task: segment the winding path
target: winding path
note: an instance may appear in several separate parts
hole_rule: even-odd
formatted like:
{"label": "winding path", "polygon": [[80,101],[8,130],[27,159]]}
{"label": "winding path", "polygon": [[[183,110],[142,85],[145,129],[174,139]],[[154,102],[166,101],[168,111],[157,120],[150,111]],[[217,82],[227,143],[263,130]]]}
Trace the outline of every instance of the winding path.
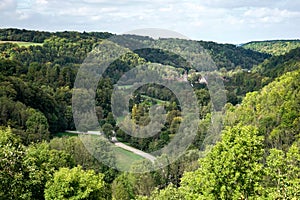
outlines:
{"label": "winding path", "polygon": [[[149,160],[153,163],[156,159],[156,157],[150,154],[135,148],[118,141],[116,137],[113,137],[112,140],[113,143],[117,146],[126,150],[134,153],[135,154],[145,158]],[[68,130],[64,132],[78,134],[100,135],[102,135],[103,134],[98,131],[89,131],[85,133],[77,131],[68,131]]]}
{"label": "winding path", "polygon": [[149,160],[153,163],[156,159],[156,157],[154,157],[154,156],[150,154],[140,150],[127,145],[123,143],[118,141],[116,137],[113,137],[112,140],[115,145],[124,149],[128,151],[132,152]]}

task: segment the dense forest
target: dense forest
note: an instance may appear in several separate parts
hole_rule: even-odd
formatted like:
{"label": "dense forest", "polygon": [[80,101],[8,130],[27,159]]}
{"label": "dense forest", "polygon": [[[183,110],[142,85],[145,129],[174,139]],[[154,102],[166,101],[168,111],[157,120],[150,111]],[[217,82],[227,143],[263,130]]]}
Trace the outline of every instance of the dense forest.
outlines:
{"label": "dense forest", "polygon": [[278,55],[282,55],[288,52],[293,49],[300,47],[300,40],[272,40],[268,41],[264,41],[250,42],[242,45],[244,48],[249,49],[260,52],[265,53],[266,53],[278,56]]}
{"label": "dense forest", "polygon": [[[148,47],[127,53],[111,63],[97,84],[95,100],[95,111],[106,140],[90,135],[79,136],[64,132],[68,130],[75,130],[72,107],[72,97],[76,76],[81,65],[85,59],[100,43],[116,35],[104,32],[47,32],[12,29],[0,29],[0,177],[0,199],[168,199],[300,199],[300,192],[300,113],[300,47],[297,48],[298,41],[271,41],[249,43],[240,47],[235,45],[210,42],[175,39],[153,39],[149,37],[129,35],[116,37],[115,42],[121,42],[128,50],[135,44]],[[154,162],[137,157],[130,163],[128,172],[109,167],[121,160],[112,153],[117,150],[110,145],[114,135],[119,141],[148,153],[158,150],[169,144],[175,136],[183,120],[182,108],[177,98],[169,88],[154,84],[148,84],[137,89],[130,99],[129,108],[131,119],[136,125],[145,126],[150,122],[149,113],[152,106],[159,105],[165,109],[166,122],[159,133],[149,138],[140,138],[129,135],[118,126],[111,107],[111,98],[115,85],[125,73],[139,65],[158,62],[162,68],[157,68],[155,72],[167,80],[177,80],[189,83],[196,95],[199,119],[198,128],[192,143],[185,152],[176,161],[152,171],[141,173],[132,173],[138,169],[152,169],[160,159],[165,159],[163,154]],[[203,58],[201,48],[211,57],[216,67],[213,72],[222,78],[227,104],[218,107],[212,99],[209,89],[209,76],[204,76],[199,69],[179,55],[188,55],[190,49]],[[97,159],[87,150],[84,141],[89,141],[93,137],[91,146],[101,143],[101,158],[106,159],[110,164],[104,163]],[[217,119],[213,116],[213,111],[217,112],[221,126],[218,130],[211,126],[212,121]],[[135,85],[132,79],[132,85],[124,85],[124,90]],[[86,120],[86,127],[90,127],[90,122]],[[174,49],[173,53],[163,49]],[[212,135],[216,137],[207,142]],[[89,131],[83,127],[82,132]],[[180,46],[190,47],[185,49]]]}

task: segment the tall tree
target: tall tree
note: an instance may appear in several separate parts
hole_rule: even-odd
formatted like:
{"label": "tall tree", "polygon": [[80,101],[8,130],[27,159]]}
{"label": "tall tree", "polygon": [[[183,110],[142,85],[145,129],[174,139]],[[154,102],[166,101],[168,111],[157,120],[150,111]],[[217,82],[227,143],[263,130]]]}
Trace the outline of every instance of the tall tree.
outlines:
{"label": "tall tree", "polygon": [[26,111],[29,113],[29,117],[26,122],[26,131],[28,135],[28,141],[39,141],[47,139],[49,139],[49,133],[48,129],[49,127],[47,119],[42,113],[31,108],[28,109],[30,110]]}

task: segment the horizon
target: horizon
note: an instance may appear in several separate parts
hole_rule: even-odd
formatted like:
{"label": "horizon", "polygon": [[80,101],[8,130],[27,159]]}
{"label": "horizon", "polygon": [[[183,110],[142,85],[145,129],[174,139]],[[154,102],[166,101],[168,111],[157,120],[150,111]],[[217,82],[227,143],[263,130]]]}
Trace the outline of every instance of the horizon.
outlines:
{"label": "horizon", "polygon": [[233,0],[224,1],[218,0],[207,1],[201,0],[182,1],[168,0],[164,2],[156,0],[143,0],[139,1],[117,0],[113,2],[106,0],[68,0],[64,1],[52,0],[3,0],[0,3],[0,18],[6,20],[0,20],[0,27],[5,28],[12,27],[21,29],[25,29],[56,32],[56,31],[103,32],[103,31],[117,34],[121,34],[136,29],[153,28],[173,30],[184,35],[193,40],[213,41],[220,43],[241,44],[253,41],[278,40],[288,40],[299,38],[300,26],[300,2],[291,0],[279,0],[275,2],[270,0],[237,1]]}
{"label": "horizon", "polygon": [[[115,33],[108,31],[88,31],[82,30],[84,31],[72,30],[57,30],[59,31],[51,30],[46,30],[30,29],[15,27],[0,27],[0,31],[2,29],[14,29],[30,31],[43,32],[55,33],[58,32],[73,32],[84,33],[84,32],[88,33],[92,32],[105,33],[110,33],[116,35],[135,35],[140,36],[149,37],[153,39],[168,38],[173,38],[171,37],[162,37],[156,38],[150,35],[145,34],[131,33],[120,33],[122,34]],[[189,38],[178,38],[174,37],[174,38],[179,39],[192,40],[196,41],[213,42],[220,44],[226,44],[239,45],[243,45],[254,42],[263,42],[282,41],[300,41],[300,38],[292,38],[288,39],[282,38],[274,39],[258,40],[248,41],[241,43],[235,43],[221,42],[210,40],[205,40]]]}

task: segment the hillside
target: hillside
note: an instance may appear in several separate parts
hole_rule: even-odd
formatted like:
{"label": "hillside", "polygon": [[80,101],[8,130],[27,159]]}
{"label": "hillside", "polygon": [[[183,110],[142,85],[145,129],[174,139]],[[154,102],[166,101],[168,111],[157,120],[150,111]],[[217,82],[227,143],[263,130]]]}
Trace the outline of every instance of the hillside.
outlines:
{"label": "hillside", "polygon": [[[71,198],[78,199],[137,199],[141,200],[192,199],[298,199],[300,188],[300,113],[300,46],[282,55],[271,55],[228,44],[220,44],[213,42],[173,39],[156,39],[132,35],[118,36],[105,32],[49,32],[12,29],[0,29],[0,199],[23,199],[46,200]],[[145,71],[140,71],[136,77],[127,76],[128,82],[119,79],[127,72],[139,65],[150,64],[151,77],[159,77],[171,83],[178,82],[188,86],[195,95],[194,107],[184,115],[186,105],[180,105],[178,93],[188,99],[188,94],[182,87],[175,91],[167,87],[151,82],[138,88],[130,95],[127,110],[130,116],[115,118],[112,112],[112,94],[117,81],[120,85],[121,94],[135,87],[136,79],[143,80],[149,78]],[[75,87],[74,83],[80,66],[90,52],[110,64],[95,87],[95,97],[89,88]],[[171,144],[174,150],[181,148],[181,143],[185,138],[178,134],[180,127],[188,117],[197,119],[193,132],[186,128],[182,130],[188,138],[195,135],[182,155],[176,155],[174,162],[166,154],[153,154]],[[67,130],[75,130],[73,105],[74,90],[80,99],[79,106],[83,108],[80,127],[80,131],[86,132],[91,130],[100,134],[94,135],[84,134],[72,136],[63,133]],[[94,48],[99,44],[114,35],[114,42],[123,45],[129,49],[139,46],[146,47],[125,53],[112,61],[114,48]],[[127,145],[156,156],[154,163],[114,146],[115,137]],[[150,113],[159,106],[164,109],[165,124],[161,125],[154,124],[148,127],[151,122]],[[123,128],[133,130],[141,128],[147,133],[160,128],[148,137],[138,137],[126,133]],[[202,61],[211,64],[211,57],[217,68],[198,68]],[[226,96],[227,104],[217,104],[224,99],[213,99],[212,90],[220,96]],[[217,81],[223,83],[225,88],[219,88],[212,79],[217,79],[214,75],[218,75]],[[93,110],[88,109],[91,103],[86,97],[91,97],[95,106]],[[124,105],[123,95],[117,95],[117,101]],[[116,123],[124,120],[125,126],[121,127]],[[93,80],[91,76],[84,76],[88,82]],[[96,115],[96,123],[89,118]],[[201,69],[207,73],[203,76]]]}
{"label": "hillside", "polygon": [[[71,95],[78,68],[89,52],[104,39],[113,35],[108,33],[100,33],[58,32],[54,33],[13,29],[1,29],[0,34],[2,40],[7,40],[8,43],[0,43],[0,55],[1,83],[1,109],[2,115],[0,121],[2,125],[6,126],[10,125],[25,143],[51,137],[57,132],[75,129],[72,117]],[[213,42],[195,41],[175,39],[161,39],[155,40],[148,37],[129,35],[125,39],[150,46],[159,46],[169,49],[181,46],[190,46],[188,51],[182,50],[178,53],[188,55],[190,51],[197,52],[199,47],[203,48],[210,54],[224,78],[228,102],[235,104],[240,103],[246,93],[258,90],[267,83],[263,81],[266,74],[241,70],[245,68],[250,69],[270,56],[227,44],[218,44]],[[173,53],[152,48],[147,48],[125,55],[113,62],[104,74],[104,78],[100,80],[96,93],[96,107],[101,126],[106,126],[107,130],[116,129],[117,135],[123,138],[124,132],[115,128],[115,121],[111,119],[112,115],[110,104],[113,85],[127,71],[142,63],[153,62],[165,64],[170,67],[164,69],[166,78],[174,77],[182,79],[184,71],[189,70],[187,80],[194,85],[194,89],[199,99],[200,110],[199,114],[203,119],[213,106],[210,102],[209,91],[205,84],[198,83],[202,75],[192,72],[193,66],[188,64],[184,59]],[[170,119],[163,132],[161,137],[156,137],[152,140],[137,140],[130,137],[124,139],[135,147],[148,151],[154,150],[169,141],[180,122],[179,106],[175,96],[166,88],[154,86],[149,86],[140,90],[137,94],[136,98],[131,100],[136,103],[130,105],[131,110],[136,104],[137,116],[137,123],[144,124],[149,120],[147,116],[151,105],[164,101],[163,105],[167,108],[167,114]],[[28,124],[32,114],[45,124],[40,131],[33,123],[32,129]],[[44,45],[23,46],[11,41],[39,42]],[[22,116],[22,120],[18,120],[19,116]]]}
{"label": "hillside", "polygon": [[278,56],[274,56],[269,59],[265,60],[263,63],[256,67],[256,71],[263,75],[274,79],[275,78],[280,76],[287,72],[293,71],[294,70],[299,69],[300,65],[300,47],[294,49],[283,55]]}
{"label": "hillside", "polygon": [[266,86],[260,91],[247,94],[241,105],[233,107],[229,105],[224,119],[225,125],[222,134],[222,138],[205,157],[199,160],[199,167],[196,171],[185,173],[178,188],[172,184],[163,190],[155,190],[150,197],[146,197],[143,199],[169,199],[175,196],[179,199],[272,199],[281,199],[285,198],[296,199],[299,197],[300,154],[300,145],[299,141],[300,131],[299,123],[300,117],[299,113],[300,109],[300,89],[299,85],[300,77],[299,69],[295,71],[287,73],[273,82]]}
{"label": "hillside", "polygon": [[261,88],[275,79],[281,76],[287,72],[291,72],[300,68],[300,48],[296,48],[287,53],[283,55],[277,56],[273,56],[257,66],[256,66],[250,71],[238,70],[234,72],[230,72],[223,74],[227,81],[224,81],[224,85],[229,92],[227,96],[228,100],[232,103],[236,102],[237,103],[241,103],[241,99],[249,92],[257,91],[261,89]]}
{"label": "hillside", "polygon": [[268,41],[256,41],[247,43],[242,45],[245,49],[250,49],[258,52],[270,54],[278,56],[278,55],[282,55],[286,53],[287,53],[293,49],[300,47],[300,40],[272,40]]}
{"label": "hillside", "polygon": [[0,29],[0,41],[20,41],[25,42],[42,43],[47,39],[54,36],[73,39],[73,41],[90,38],[94,38],[105,39],[112,36],[113,34],[106,32],[95,32],[85,33],[87,32],[81,33],[73,31],[53,32],[37,31],[22,29],[8,28],[6,29]]}
{"label": "hillside", "polygon": [[[103,39],[106,39],[114,35],[106,32],[92,32],[88,33],[86,32],[82,33],[78,32],[58,32],[54,33],[46,32],[23,30],[13,29],[0,29],[0,41],[20,41],[29,42],[46,43],[46,46],[41,47],[47,52],[49,48],[48,44],[53,45],[60,42],[67,43],[72,43],[72,47],[75,48],[74,51],[78,51],[78,46],[88,45],[92,47],[93,46]],[[253,66],[258,64],[270,56],[266,54],[262,54],[251,50],[247,50],[230,44],[220,44],[212,42],[198,41],[186,41],[187,45],[191,46],[196,46],[200,45],[209,52],[209,53],[219,69],[224,68],[231,70],[240,67],[247,69],[251,69]],[[154,40],[148,37],[136,36],[127,36],[132,40],[144,44],[149,45],[154,42],[158,45],[163,45],[166,43],[174,43],[175,46],[180,44],[185,40],[172,39],[172,42],[169,42],[168,39],[164,39]],[[138,53],[141,57],[153,62],[155,58],[155,61],[164,62],[156,59],[156,57],[163,59],[167,57],[156,56],[161,53],[153,51],[151,52],[142,52]],[[69,54],[65,52],[61,54],[66,56],[60,58],[66,60],[69,64],[71,60],[76,63],[83,61],[84,57],[89,51],[80,56],[80,60],[74,58]],[[40,61],[32,58],[31,57],[30,62],[38,62]],[[59,52],[51,52],[52,55],[59,54]],[[64,51],[69,51],[72,49],[64,49]],[[174,60],[174,58],[170,58],[167,60]],[[165,46],[165,48],[170,48],[170,46]],[[37,48],[32,48],[33,52]],[[172,61],[173,64],[177,62],[176,61]],[[192,43],[198,43],[196,45]],[[54,51],[53,47],[51,51]],[[25,60],[19,60],[23,62]],[[76,55],[76,52],[73,54]]]}

